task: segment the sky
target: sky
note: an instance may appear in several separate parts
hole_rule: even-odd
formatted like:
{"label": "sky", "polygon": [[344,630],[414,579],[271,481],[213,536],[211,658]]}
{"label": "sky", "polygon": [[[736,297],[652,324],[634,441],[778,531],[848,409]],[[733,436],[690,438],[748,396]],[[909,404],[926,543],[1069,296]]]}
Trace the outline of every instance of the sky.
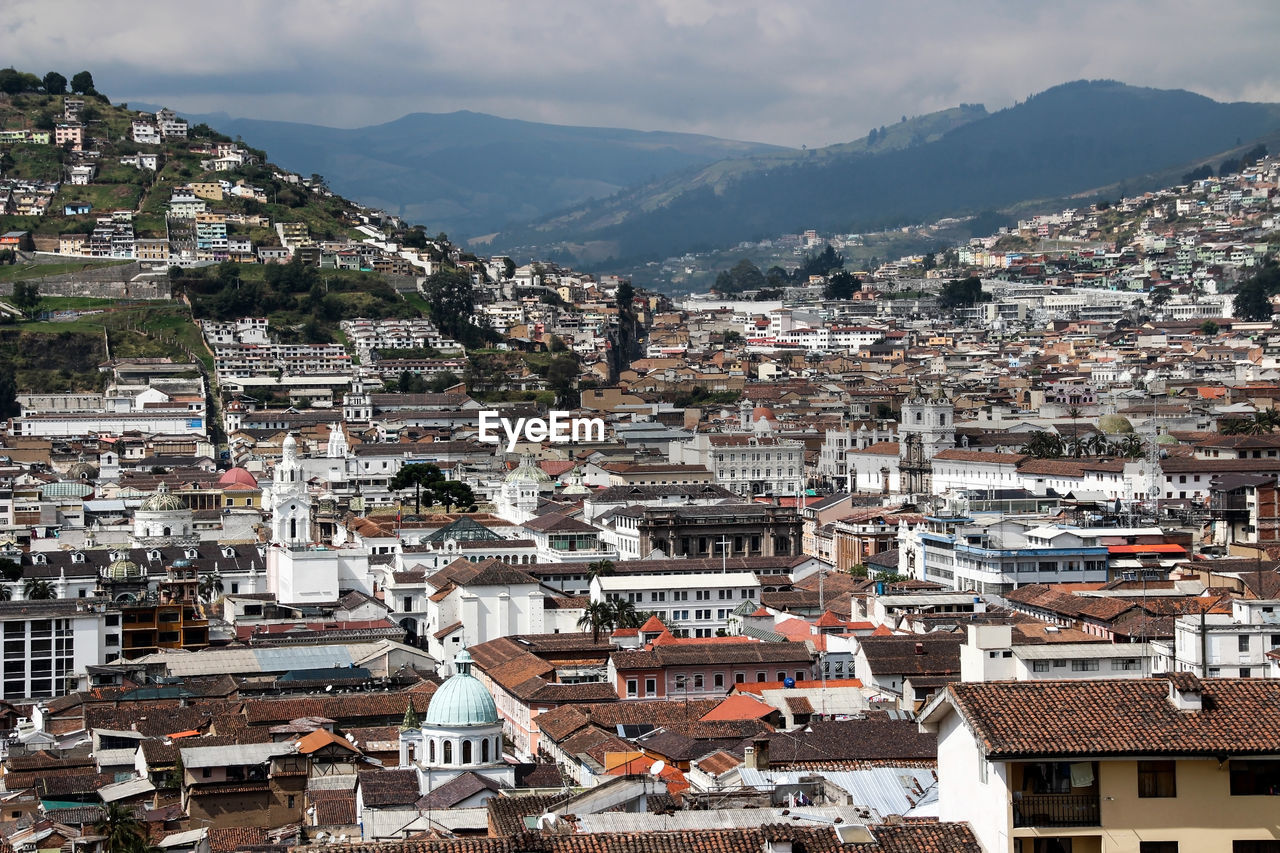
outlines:
{"label": "sky", "polygon": [[835,0],[592,0],[464,0],[236,0],[141,3],[123,0],[5,0],[0,23],[7,63],[33,73],[92,71],[97,88],[115,100],[163,104],[182,111],[354,127],[394,120],[407,113],[467,110],[541,122],[691,132],[783,145],[815,147],[859,138],[873,127],[963,103],[982,103],[994,111],[1064,81],[1107,78],[1144,86],[1188,89],[1219,100],[1280,101],[1280,66],[1273,47],[1280,32],[1280,2],[1265,0],[1135,0],[1128,2],[993,0],[938,2]]}

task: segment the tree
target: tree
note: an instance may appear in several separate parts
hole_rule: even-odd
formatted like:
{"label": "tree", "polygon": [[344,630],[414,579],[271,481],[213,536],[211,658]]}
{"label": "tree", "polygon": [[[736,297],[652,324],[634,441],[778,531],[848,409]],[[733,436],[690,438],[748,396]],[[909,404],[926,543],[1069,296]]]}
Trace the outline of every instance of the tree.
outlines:
{"label": "tree", "polygon": [[74,75],[71,79],[71,91],[76,94],[89,95],[93,95],[97,94],[92,76],[90,72],[86,70]]}
{"label": "tree", "polygon": [[631,601],[618,599],[608,603],[611,611],[610,624],[614,629],[629,628],[640,628],[644,621],[642,615]]}
{"label": "tree", "polygon": [[40,578],[29,578],[24,582],[23,592],[24,598],[30,600],[51,600],[56,598],[56,591],[51,583],[47,580]]}
{"label": "tree", "polygon": [[442,393],[447,389],[456,385],[461,381],[457,375],[450,371],[443,371],[433,376],[427,386],[427,390],[433,393]]}
{"label": "tree", "polygon": [[1206,336],[1213,336],[1219,333],[1219,327],[1217,323],[1212,320],[1207,319],[1200,325],[1199,330],[1200,334]]}
{"label": "tree", "polygon": [[851,298],[854,293],[861,289],[861,281],[846,271],[840,270],[831,274],[823,294],[827,299],[838,300],[846,300]]}
{"label": "tree", "polygon": [[389,490],[394,491],[401,491],[412,486],[415,491],[415,514],[420,514],[423,486],[427,488],[429,497],[438,484],[444,481],[444,476],[438,467],[429,463],[411,463],[401,467],[389,484]]}
{"label": "tree", "polygon": [[22,575],[22,569],[19,563],[7,558],[0,558],[0,576],[4,581],[12,583],[21,579]]}
{"label": "tree", "polygon": [[557,355],[551,362],[547,374],[548,385],[555,391],[557,406],[572,407],[578,402],[575,398],[574,385],[578,376],[578,364],[576,355],[570,352]]}
{"label": "tree", "polygon": [[12,588],[7,584],[0,584],[0,601],[10,601],[12,598]]}
{"label": "tree", "polygon": [[1032,434],[1020,449],[1021,453],[1044,459],[1059,458],[1064,455],[1065,447],[1062,438],[1058,435],[1042,430]]}
{"label": "tree", "polygon": [[612,628],[614,615],[612,606],[607,601],[592,601],[587,604],[577,622],[577,628],[592,631],[593,643],[599,643],[601,630]]}
{"label": "tree", "polygon": [[1271,297],[1280,291],[1280,267],[1273,257],[1268,257],[1254,275],[1240,284],[1236,291],[1234,306],[1234,313],[1237,318],[1252,321],[1263,321],[1271,319],[1273,312]]}
{"label": "tree", "polygon": [[13,306],[29,318],[34,314],[41,301],[38,282],[16,281],[13,286],[12,298]]}
{"label": "tree", "polygon": [[932,251],[924,255],[922,263],[922,267],[924,271],[929,271],[935,269],[937,266],[935,254]]}
{"label": "tree", "polygon": [[397,380],[396,387],[399,393],[424,393],[427,389],[427,384],[425,379],[421,375],[408,370],[402,371]]}
{"label": "tree", "polygon": [[42,85],[46,93],[53,95],[65,95],[67,88],[67,78],[56,71],[50,71],[44,77],[42,81]]}
{"label": "tree", "polygon": [[587,570],[587,577],[589,581],[597,577],[610,576],[615,574],[615,567],[613,561],[606,559],[588,563]]}
{"label": "tree", "polygon": [[631,310],[635,294],[633,285],[629,282],[624,281],[617,289],[616,296],[616,302],[620,311],[627,312]]}
{"label": "tree", "polygon": [[991,295],[983,292],[980,278],[972,276],[963,280],[946,282],[939,292],[938,305],[944,309],[951,309],[973,305],[978,302],[991,301]]}
{"label": "tree", "polygon": [[766,279],[757,266],[745,257],[728,270],[721,271],[717,276],[712,289],[716,292],[728,295],[736,294],[749,290],[758,290],[766,285]]}
{"label": "tree", "polygon": [[1149,301],[1152,307],[1159,308],[1168,303],[1172,297],[1168,287],[1157,287],[1152,290]]}
{"label": "tree", "polygon": [[456,338],[466,338],[466,330],[471,324],[471,318],[475,309],[473,287],[470,275],[461,270],[445,267],[428,276],[422,287],[422,294],[430,307],[432,320],[442,332]]}
{"label": "tree", "polygon": [[198,592],[201,598],[207,602],[211,602],[223,593],[224,589],[224,585],[220,574],[216,573],[206,573],[200,576],[198,588]]}
{"label": "tree", "polygon": [[[15,368],[11,359],[7,357],[0,360],[0,421],[21,415],[21,408],[16,399],[18,391]],[[22,574],[19,569],[18,578]],[[16,580],[16,577],[6,579]]]}
{"label": "tree", "polygon": [[502,258],[503,264],[504,279],[509,280],[513,278],[517,268],[515,262],[509,257]]}
{"label": "tree", "polygon": [[797,282],[806,283],[811,276],[826,276],[833,271],[844,266],[845,260],[843,255],[835,251],[831,245],[827,244],[821,252],[814,254],[806,254],[794,277]]}
{"label": "tree", "polygon": [[144,853],[148,849],[145,827],[130,807],[118,802],[106,804],[103,816],[94,824],[94,832],[105,838],[107,853]]}

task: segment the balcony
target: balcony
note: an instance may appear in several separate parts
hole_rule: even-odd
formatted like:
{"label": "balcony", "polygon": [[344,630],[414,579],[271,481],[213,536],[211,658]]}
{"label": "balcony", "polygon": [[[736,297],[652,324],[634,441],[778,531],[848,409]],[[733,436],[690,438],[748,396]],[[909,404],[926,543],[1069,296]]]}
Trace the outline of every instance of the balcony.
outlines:
{"label": "balcony", "polygon": [[1100,804],[1098,795],[1044,794],[1015,794],[1013,809],[1014,827],[1073,827],[1078,826],[1091,827],[1100,825]]}

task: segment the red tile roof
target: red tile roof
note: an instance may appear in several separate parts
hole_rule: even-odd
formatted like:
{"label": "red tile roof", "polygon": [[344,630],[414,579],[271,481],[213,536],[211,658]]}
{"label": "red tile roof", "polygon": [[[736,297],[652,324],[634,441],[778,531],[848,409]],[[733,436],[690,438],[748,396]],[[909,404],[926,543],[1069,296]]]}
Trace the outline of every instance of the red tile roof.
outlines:
{"label": "red tile roof", "polygon": [[[1277,733],[1280,729],[1280,682],[1261,679],[1212,679],[1200,681],[1203,710],[1179,710],[1170,699],[1170,678],[972,683],[951,683],[945,695],[964,717],[988,755],[996,757],[1102,755],[1201,755],[1274,754],[1277,750]],[[1180,672],[1182,686],[1193,689],[1198,679]]]}

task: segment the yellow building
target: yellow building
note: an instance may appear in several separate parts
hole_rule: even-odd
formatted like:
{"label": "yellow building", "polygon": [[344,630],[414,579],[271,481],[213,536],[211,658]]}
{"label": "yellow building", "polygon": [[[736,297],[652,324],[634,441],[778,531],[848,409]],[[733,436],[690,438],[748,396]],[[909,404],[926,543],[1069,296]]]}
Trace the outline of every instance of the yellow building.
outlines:
{"label": "yellow building", "polygon": [[1200,679],[1186,672],[1145,679],[1106,679],[952,684],[921,712],[921,728],[938,734],[939,819],[966,820],[987,853],[1273,853],[1280,850],[1280,682],[1260,679]]}
{"label": "yellow building", "polygon": [[211,181],[207,182],[192,182],[187,185],[191,192],[198,197],[215,201],[222,201],[224,196],[221,183],[216,181]]}

